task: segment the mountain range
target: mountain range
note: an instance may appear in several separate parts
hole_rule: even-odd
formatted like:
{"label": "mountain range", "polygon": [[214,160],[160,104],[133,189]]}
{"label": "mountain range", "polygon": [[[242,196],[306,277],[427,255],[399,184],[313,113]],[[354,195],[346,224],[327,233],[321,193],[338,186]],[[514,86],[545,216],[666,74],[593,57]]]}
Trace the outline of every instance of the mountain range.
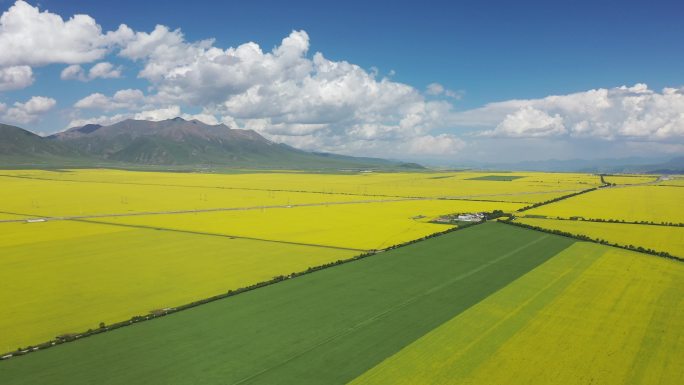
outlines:
{"label": "mountain range", "polygon": [[528,161],[509,163],[463,163],[453,166],[461,168],[470,168],[492,170],[520,170],[550,172],[572,172],[595,173],[642,173],[665,174],[680,174],[684,173],[684,157],[667,158],[667,157],[648,158],[636,157],[630,157],[628,158],[573,159],[560,160],[555,159],[532,161]]}
{"label": "mountain range", "polygon": [[[390,170],[418,170],[424,168],[416,163],[407,163],[376,158],[355,157],[326,153],[303,151],[284,144],[271,141],[252,130],[234,129],[223,124],[209,125],[196,120],[186,120],[178,117],[162,121],[126,120],[110,125],[89,124],[44,137],[15,126],[0,124],[0,167],[98,167],[151,168],[160,167],[176,169],[217,168],[300,169],[362,170],[367,169]],[[519,170],[565,172],[616,173],[684,173],[684,157],[670,159],[664,158],[580,159],[533,161],[513,163],[483,163],[461,164],[458,168],[498,170]]]}
{"label": "mountain range", "polygon": [[196,120],[186,120],[179,117],[162,121],[126,120],[107,126],[92,124],[72,128],[44,138],[18,127],[0,124],[0,164],[12,166],[49,164],[63,166],[74,165],[121,166],[132,165],[189,167],[194,166],[250,168],[341,169],[421,169],[420,165],[413,163],[404,163],[375,158],[365,158],[304,151],[287,145],[270,141],[253,130],[233,129],[223,124],[209,125]]}

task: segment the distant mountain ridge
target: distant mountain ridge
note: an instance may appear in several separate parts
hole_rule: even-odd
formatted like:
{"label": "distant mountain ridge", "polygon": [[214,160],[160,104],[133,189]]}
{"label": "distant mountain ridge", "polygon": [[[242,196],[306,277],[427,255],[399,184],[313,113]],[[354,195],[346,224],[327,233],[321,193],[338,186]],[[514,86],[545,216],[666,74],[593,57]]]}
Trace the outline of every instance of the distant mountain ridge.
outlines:
{"label": "distant mountain ridge", "polygon": [[684,173],[684,157],[679,157],[670,159],[662,157],[656,158],[649,158],[631,157],[626,158],[584,159],[576,159],[562,160],[552,159],[540,161],[528,161],[508,163],[484,163],[460,164],[459,167],[470,167],[494,170],[520,170],[554,172],[574,172],[597,173],[643,173],[666,174],[680,174]]}
{"label": "distant mountain ridge", "polygon": [[92,125],[73,128],[48,138],[79,148],[89,154],[115,161],[148,164],[185,164],[202,163],[215,164],[227,162],[258,160],[257,158],[292,155],[286,152],[298,153],[298,150],[287,148],[274,144],[252,130],[232,129],[224,125],[208,125],[196,120],[187,121],[180,117],[163,121],[127,120],[108,126],[96,126]]}
{"label": "distant mountain ridge", "polygon": [[0,155],[22,158],[53,159],[79,157],[78,151],[64,144],[48,140],[40,136],[18,127],[5,124],[0,124]]}
{"label": "distant mountain ridge", "polygon": [[235,167],[314,168],[401,168],[414,169],[423,167],[413,163],[403,163],[374,158],[364,158],[303,151],[284,144],[274,143],[252,130],[233,129],[223,124],[209,125],[196,120],[186,120],[178,117],[162,121],[126,120],[107,126],[92,124],[72,128],[44,138],[17,127],[0,125],[0,161],[16,157],[22,162],[34,160],[45,161],[54,158],[69,158],[75,162],[86,163],[90,162],[143,165],[189,166],[198,165]]}

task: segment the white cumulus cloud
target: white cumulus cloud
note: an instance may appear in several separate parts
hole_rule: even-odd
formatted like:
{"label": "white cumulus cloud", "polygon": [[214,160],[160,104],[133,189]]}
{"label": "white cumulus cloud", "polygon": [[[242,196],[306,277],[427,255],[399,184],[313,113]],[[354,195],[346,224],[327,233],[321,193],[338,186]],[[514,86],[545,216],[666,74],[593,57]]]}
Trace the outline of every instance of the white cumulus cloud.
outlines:
{"label": "white cumulus cloud", "polygon": [[181,113],[181,106],[171,106],[169,107],[151,110],[146,110],[136,113],[121,113],[113,115],[103,115],[84,118],[73,118],[65,128],[78,127],[88,124],[110,125],[128,119],[140,119],[158,121],[169,119],[177,117],[181,117],[186,120],[197,120],[206,124],[213,125],[221,123],[227,124],[230,127],[236,127],[235,123],[228,120],[220,121],[213,115],[203,112],[196,114]]}
{"label": "white cumulus cloud", "polygon": [[133,117],[129,114],[116,114],[114,115],[103,115],[85,118],[72,118],[63,131],[69,128],[75,127],[79,127],[83,126],[87,124],[97,124],[105,126],[113,124]]}
{"label": "white cumulus cloud", "polygon": [[95,93],[81,99],[74,104],[74,107],[84,109],[100,109],[104,110],[120,108],[118,106],[113,104],[110,98],[100,93]]}
{"label": "white cumulus cloud", "polygon": [[485,128],[474,135],[497,137],[557,137],[588,138],[660,141],[675,140],[684,140],[684,88],[665,88],[660,92],[649,89],[646,84],[637,84],[631,87],[623,86],[608,89],[604,88],[564,95],[556,95],[538,99],[513,100],[489,104],[477,109],[452,114],[450,121],[455,126]]}
{"label": "white cumulus cloud", "polygon": [[551,116],[545,112],[534,108],[530,106],[526,106],[506,116],[501,123],[500,122],[494,130],[488,130],[481,133],[482,136],[526,137],[543,137],[561,135],[568,132],[563,124],[563,118],[557,114]]}
{"label": "white cumulus cloud", "polygon": [[[366,155],[381,147],[399,156],[396,144],[428,135],[431,130],[445,127],[445,118],[450,114],[451,104],[443,100],[427,100],[421,91],[345,61],[332,61],[319,52],[309,55],[309,35],[304,31],[293,31],[269,52],[252,41],[230,48],[215,47],[213,39],[187,42],[181,31],[158,25],[150,32],[135,32],[119,52],[119,56],[140,62],[143,67],[138,75],[152,84],[144,107],[148,112],[133,111],[133,116],[145,117],[190,116],[182,113],[185,108],[201,108],[204,112],[198,116],[210,122],[219,121],[230,122],[233,127],[252,128],[271,138],[298,146],[304,144],[306,148],[336,150]],[[76,103],[77,108],[115,109],[119,107],[111,98],[95,94]],[[168,106],[178,106],[180,111]]]}
{"label": "white cumulus cloud", "polygon": [[109,111],[107,110],[126,109],[134,109],[140,107],[145,100],[145,96],[142,91],[135,89],[126,89],[117,91],[111,98],[101,93],[94,93],[79,100],[74,104],[74,107],[80,109],[95,109]]}
{"label": "white cumulus cloud", "polygon": [[19,66],[15,66],[0,68],[0,92],[21,89],[30,86],[34,81],[31,67],[24,65]]}
{"label": "white cumulus cloud", "polygon": [[76,64],[72,64],[63,69],[59,77],[63,80],[74,80],[87,81],[87,77],[83,69],[80,65]]}
{"label": "white cumulus cloud", "polygon": [[121,78],[121,67],[116,67],[112,64],[108,62],[100,62],[91,67],[89,71],[89,79],[104,78],[102,79]]}
{"label": "white cumulus cloud", "polygon": [[92,17],[85,15],[76,15],[67,20],[56,14],[40,10],[24,1],[18,1],[0,16],[0,67],[23,65],[39,66],[55,63],[77,64],[95,61],[102,58],[114,45],[122,43],[132,37],[133,32],[125,25],[120,26],[117,30],[104,33],[101,28]]}
{"label": "white cumulus cloud", "polygon": [[52,98],[40,96],[35,96],[23,103],[19,102],[15,102],[11,108],[7,109],[3,116],[3,118],[9,121],[24,124],[33,122],[39,118],[44,113],[52,109],[56,104],[56,100]]}
{"label": "white cumulus cloud", "polygon": [[181,109],[179,105],[174,105],[162,108],[149,110],[145,110],[135,114],[133,118],[137,120],[143,120],[160,121],[170,119],[181,116]]}
{"label": "white cumulus cloud", "polygon": [[456,91],[445,88],[442,84],[438,83],[431,83],[426,87],[425,94],[433,96],[444,96],[455,99],[460,99],[464,96],[462,91]]}
{"label": "white cumulus cloud", "polygon": [[75,64],[68,66],[61,72],[60,77],[63,80],[77,80],[85,82],[100,78],[106,79],[119,78],[121,77],[121,67],[116,67],[112,64],[108,62],[101,62],[92,66],[88,72],[86,72],[81,65]]}
{"label": "white cumulus cloud", "polygon": [[408,150],[411,154],[426,155],[452,155],[461,151],[467,144],[461,139],[453,135],[447,134],[441,134],[435,136],[427,135],[414,138],[410,141]]}

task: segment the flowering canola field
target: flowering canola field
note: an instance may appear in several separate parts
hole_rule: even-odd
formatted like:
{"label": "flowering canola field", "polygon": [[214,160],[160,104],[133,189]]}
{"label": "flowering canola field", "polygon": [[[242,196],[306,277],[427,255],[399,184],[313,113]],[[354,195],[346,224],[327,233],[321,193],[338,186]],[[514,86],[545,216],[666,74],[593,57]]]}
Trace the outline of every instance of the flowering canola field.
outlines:
{"label": "flowering canola field", "polygon": [[643,221],[659,223],[684,223],[684,190],[678,187],[662,186],[633,186],[621,188],[605,188],[580,195],[536,208],[525,212],[525,215],[542,215],[552,218],[556,217],[565,218],[579,216],[589,219],[608,219],[630,221]]}
{"label": "flowering canola field", "polygon": [[619,185],[631,185],[638,184],[651,183],[657,181],[658,177],[657,175],[610,175],[603,178],[609,183],[613,183]]}
{"label": "flowering canola field", "polygon": [[[599,176],[587,174],[525,172],[506,173],[486,172],[425,172],[403,173],[350,173],[328,174],[293,172],[285,173],[254,172],[250,173],[219,174],[147,172],[134,172],[118,170],[64,170],[60,172],[37,170],[3,170],[0,175],[25,178],[36,178],[45,180],[124,185],[151,185],[171,187],[200,187],[214,189],[245,189],[249,191],[299,191],[332,194],[351,194],[359,196],[422,197],[463,197],[478,199],[532,203],[542,201],[600,185]],[[514,175],[519,178],[510,181],[476,180],[472,178],[498,176]],[[124,195],[122,191],[116,196],[115,203]],[[189,199],[200,195],[195,193]]]}
{"label": "flowering canola field", "polygon": [[18,178],[0,176],[0,212],[19,213],[26,215],[51,216],[68,216],[122,214],[187,210],[200,210],[222,208],[239,208],[259,206],[310,204],[330,202],[361,201],[381,199],[379,197],[330,194],[305,193],[286,191],[263,191],[239,190],[205,187],[194,187],[98,182],[81,182]]}
{"label": "flowering canola field", "polygon": [[655,176],[610,176],[608,181],[625,187],[603,188],[520,212],[523,207],[600,186],[598,175],[565,173],[456,171],[403,173],[345,172],[330,174],[293,171],[243,171],[227,174],[93,170],[0,170],[0,354],[53,339],[57,335],[81,332],[161,309],[170,308],[327,263],[350,258],[370,250],[382,251],[365,259],[319,271],[161,318],[0,362],[0,383],[88,384],[110,382],[156,384],[226,381],[232,383],[364,384],[635,383],[678,384],[684,373],[679,353],[684,347],[684,263],[498,223],[487,223],[391,250],[384,249],[455,227],[431,222],[444,214],[502,211],[515,215],[521,223],[684,255],[684,227],[609,223],[553,219],[576,217],[684,224],[684,188],[653,183]]}
{"label": "flowering canola field", "polygon": [[[214,174],[139,172],[116,170],[0,170],[0,302],[11,316],[0,318],[0,351],[8,351],[49,340],[60,334],[76,333],[97,327],[100,322],[114,323],[161,308],[176,306],[310,267],[352,257],[366,250],[383,248],[445,230],[453,226],[428,223],[434,217],[450,213],[500,210],[513,211],[525,205],[521,203],[458,200],[408,200],[401,196],[388,196],[353,193],[361,180],[368,185],[381,184],[378,192],[391,193],[392,181],[432,177],[430,173],[420,174],[327,175],[290,173]],[[46,222],[27,223],[26,218],[48,218]],[[198,211],[193,213],[171,214],[178,211]]]}
{"label": "flowering canola field", "polygon": [[602,239],[615,244],[626,246],[631,245],[657,251],[663,251],[675,256],[684,257],[684,227],[629,224],[615,223],[608,223],[581,221],[528,218],[523,217],[516,220],[518,222],[547,229],[558,230],[572,234],[585,235],[593,239]]}
{"label": "flowering canola field", "polygon": [[416,200],[409,201],[353,204],[255,210],[190,214],[138,216],[99,219],[106,223],[163,228],[196,232],[293,242],[367,250],[384,248],[448,229],[453,226],[429,223],[431,219],[443,214],[454,213],[490,211],[497,209],[513,211],[523,206],[517,203],[452,200]]}

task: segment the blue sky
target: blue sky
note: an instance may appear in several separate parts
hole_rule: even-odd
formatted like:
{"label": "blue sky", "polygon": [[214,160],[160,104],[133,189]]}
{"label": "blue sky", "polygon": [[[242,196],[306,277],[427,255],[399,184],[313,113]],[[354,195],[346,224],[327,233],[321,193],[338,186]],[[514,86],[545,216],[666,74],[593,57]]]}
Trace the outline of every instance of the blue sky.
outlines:
{"label": "blue sky", "polygon": [[[120,54],[130,39],[94,60],[55,59],[34,61],[6,60],[5,67],[29,65],[34,79],[29,86],[0,91],[5,111],[38,95],[56,100],[54,106],[14,124],[48,134],[89,118],[140,113],[144,109],[164,109],[172,105],[189,115],[209,112],[219,120],[239,127],[253,128],[276,140],[311,149],[321,149],[361,155],[400,156],[444,162],[471,157],[486,161],[493,157],[485,149],[515,149],[500,157],[506,160],[591,157],[602,147],[601,157],[644,156],[656,152],[677,155],[684,149],[681,95],[684,78],[684,23],[680,22],[684,6],[676,2],[598,1],[553,2],[545,1],[387,2],[351,1],[329,4],[311,1],[288,2],[269,1],[233,2],[195,1],[117,1],[115,6],[99,1],[43,1],[29,5],[67,20],[75,14],[87,14],[106,32],[125,24],[134,32],[150,33],[158,24],[181,30],[185,44],[213,38],[213,47],[225,49],[254,41],[267,54],[294,31],[304,31],[308,40],[303,57],[313,62],[314,53],[321,52],[328,61],[350,63],[381,80],[408,85],[416,93],[410,98],[387,97],[396,102],[396,112],[384,104],[371,111],[345,110],[331,115],[329,103],[306,105],[307,111],[320,107],[320,115],[275,119],[291,106],[271,115],[245,114],[246,107],[215,108],[225,101],[215,95],[239,96],[233,84],[226,84],[224,89],[190,88],[188,92],[212,93],[189,100],[180,98],[159,100],[159,91],[171,83],[139,75],[142,69],[159,58],[129,58]],[[74,103],[96,92],[111,97],[117,90],[136,89],[153,98],[135,107],[103,110],[74,108]],[[79,64],[86,71],[97,62],[108,62],[121,71],[116,78],[95,78],[88,81],[62,80],[59,74],[70,64]],[[406,129],[406,124],[420,108],[423,120]],[[413,144],[397,153],[391,151],[397,142]],[[5,11],[15,2],[0,1],[0,10]],[[380,121],[365,117],[380,114],[392,117]],[[348,112],[361,117],[352,121],[341,117]],[[290,95],[307,97],[302,87]],[[606,105],[601,111],[587,108],[592,105]],[[268,105],[288,102],[271,98]],[[551,94],[563,97],[560,101],[547,99]],[[380,93],[403,92],[389,87]],[[587,93],[596,89],[606,91],[599,95]],[[265,84],[254,79],[249,85]],[[383,98],[369,90],[373,98]]]}
{"label": "blue sky", "polygon": [[107,2],[85,0],[77,1],[44,1],[38,3],[44,8],[64,16],[82,13],[90,14],[108,31],[123,23],[136,30],[149,31],[158,23],[182,30],[190,41],[216,37],[218,46],[228,47],[254,40],[267,50],[278,44],[290,31],[304,29],[311,37],[311,51],[321,51],[334,60],[346,60],[366,68],[376,67],[383,72],[396,71],[395,79],[421,88],[434,81],[467,92],[458,107],[473,108],[488,102],[519,98],[533,98],[597,88],[645,83],[656,89],[684,84],[684,24],[681,18],[684,13],[684,4],[676,1],[579,1],[567,2],[545,1],[347,1],[343,2],[299,1],[294,2],[272,1],[117,1],[114,8]]}

